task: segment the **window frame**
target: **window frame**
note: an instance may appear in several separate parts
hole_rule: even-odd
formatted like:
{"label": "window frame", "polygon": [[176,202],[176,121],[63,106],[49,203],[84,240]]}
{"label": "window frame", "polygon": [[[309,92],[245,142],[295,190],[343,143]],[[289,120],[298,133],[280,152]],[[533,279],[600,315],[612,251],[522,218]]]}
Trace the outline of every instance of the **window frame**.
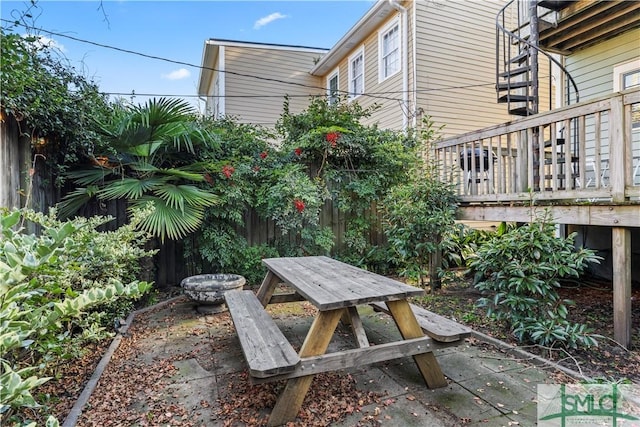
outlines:
{"label": "window frame", "polygon": [[[378,33],[378,82],[380,83],[390,78],[399,73],[402,69],[402,50],[401,29],[400,20],[397,17],[385,25]],[[384,39],[388,34],[397,29],[397,65],[396,69],[386,75],[385,59],[390,56],[391,52],[384,56]]]}
{"label": "window frame", "polygon": [[[349,100],[355,99],[362,95],[365,91],[365,55],[364,46],[361,46],[353,55],[349,56],[348,63],[348,84],[349,82],[348,91],[349,95],[348,96]],[[362,63],[361,70],[362,83],[360,91],[359,93],[353,86],[354,79],[353,75],[354,67],[354,62],[359,58],[361,58]]]}
{"label": "window frame", "polygon": [[[626,90],[623,79],[628,75],[634,73],[640,73],[640,57],[613,67],[613,92],[618,92]],[[634,132],[640,131],[640,120],[634,121],[634,117],[640,116],[640,104],[633,104],[631,107],[632,120],[631,127]]]}
{"label": "window frame", "polygon": [[613,91],[618,92],[623,90],[623,77],[635,71],[640,71],[640,57],[625,63],[619,64],[613,67]]}
{"label": "window frame", "polygon": [[[332,73],[329,74],[326,80],[327,96],[328,105],[332,105],[336,103],[340,95],[339,85],[340,81],[339,69],[335,69]],[[335,78],[336,80],[336,85],[335,94],[332,94],[331,81]]]}

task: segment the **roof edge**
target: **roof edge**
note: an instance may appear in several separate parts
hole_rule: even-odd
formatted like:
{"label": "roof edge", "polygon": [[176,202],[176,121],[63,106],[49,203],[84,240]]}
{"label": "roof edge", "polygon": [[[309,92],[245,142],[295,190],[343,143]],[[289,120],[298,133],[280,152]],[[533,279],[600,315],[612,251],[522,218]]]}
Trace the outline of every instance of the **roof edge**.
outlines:
{"label": "roof edge", "polygon": [[358,45],[369,33],[367,27],[377,26],[388,18],[390,12],[395,11],[393,6],[388,0],[378,0],[354,26],[347,32],[311,70],[310,74],[316,76],[320,76],[325,74],[334,68],[339,60],[344,57],[344,51],[351,50],[356,46],[348,46],[349,44]]}
{"label": "roof edge", "polygon": [[236,40],[224,39],[211,38],[206,41],[206,44],[221,46],[243,47],[270,49],[304,51],[314,53],[325,53],[330,50],[327,48],[322,48],[305,46],[258,42],[252,42]]}

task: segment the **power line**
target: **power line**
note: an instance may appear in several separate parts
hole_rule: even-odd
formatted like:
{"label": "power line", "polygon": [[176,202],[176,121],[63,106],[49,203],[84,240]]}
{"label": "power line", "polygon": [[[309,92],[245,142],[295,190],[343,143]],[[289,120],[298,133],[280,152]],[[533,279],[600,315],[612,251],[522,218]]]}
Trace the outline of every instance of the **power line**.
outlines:
{"label": "power line", "polygon": [[[122,92],[102,92],[101,90],[100,94],[122,96],[136,96],[159,97],[171,97],[194,98],[198,98],[201,96],[190,94],[189,95],[183,94],[166,94],[154,93]],[[285,95],[279,95],[274,94],[272,95],[207,95],[206,98],[247,98],[251,99],[260,98],[284,98]],[[300,98],[302,97],[307,98],[313,96],[328,96],[324,94],[320,95],[310,94],[295,94],[286,96],[290,98]]]}
{"label": "power line", "polygon": [[[370,92],[364,92],[360,95],[367,96],[409,93],[419,93],[442,92],[480,87],[495,86],[494,82],[490,83],[481,83],[469,85],[453,86],[448,86],[436,88],[411,90],[404,91],[400,90],[396,91]],[[281,94],[247,95],[228,95],[206,95],[207,98],[283,98],[286,96]],[[193,97],[191,98],[201,97],[198,95],[148,93],[135,93],[136,96],[178,97]],[[318,96],[328,97],[327,93],[319,94],[321,95],[309,93],[310,94],[297,94],[285,95],[290,98],[296,98]],[[114,95],[131,96],[132,92],[100,92],[107,95]],[[393,98],[392,101],[398,101],[401,99]],[[546,76],[539,76],[542,78],[548,77]]]}
{"label": "power line", "polygon": [[[234,75],[241,77],[251,78],[264,81],[268,81],[283,84],[296,86],[320,90],[325,93],[328,88],[297,82],[286,81],[279,79],[260,76],[226,70],[221,70],[211,67],[207,67],[186,62],[157,56],[96,42],[56,32],[41,28],[31,27],[25,24],[9,20],[2,18],[1,20],[5,22],[24,27],[28,29],[35,29],[50,35],[70,39],[79,42],[134,55],[152,59],[190,67]],[[373,95],[367,95],[367,96],[395,101],[400,99]],[[339,92],[349,96],[354,94],[350,92],[337,90]]]}
{"label": "power line", "polygon": [[[296,97],[326,96],[327,88],[298,82],[294,82],[273,78],[213,68],[158,56],[104,44],[36,27],[29,26],[18,22],[0,18],[1,21],[29,29],[34,29],[54,36],[66,38],[79,42],[138,56],[147,58],[195,68],[207,70],[260,80],[313,89],[322,91],[322,94],[314,94],[286,95],[291,98]],[[478,87],[495,86],[495,82],[489,83],[480,83],[468,85],[452,86],[428,89],[384,91],[380,92],[365,92],[357,95],[403,103],[403,99],[390,97],[385,95],[401,95],[405,93],[426,93],[439,91],[443,91],[467,89]],[[284,98],[283,94],[274,94],[272,95],[225,95],[221,96],[211,95],[207,95],[207,97],[214,98]],[[198,98],[198,95],[147,94],[143,93],[136,93],[135,96],[158,96],[192,98]],[[100,92],[108,95],[131,96],[132,92]],[[351,97],[354,93],[347,91],[337,90],[336,92]]]}

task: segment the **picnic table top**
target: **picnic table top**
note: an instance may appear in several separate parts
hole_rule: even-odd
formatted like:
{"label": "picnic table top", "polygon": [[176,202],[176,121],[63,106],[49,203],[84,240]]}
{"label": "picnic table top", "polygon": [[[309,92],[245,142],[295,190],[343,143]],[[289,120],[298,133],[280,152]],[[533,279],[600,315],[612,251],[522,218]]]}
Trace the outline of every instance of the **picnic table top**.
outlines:
{"label": "picnic table top", "polygon": [[264,259],[263,262],[271,272],[277,276],[320,310],[329,310],[376,302],[403,300],[409,297],[423,295],[423,290],[403,283],[324,256],[311,256],[309,257],[289,257]]}

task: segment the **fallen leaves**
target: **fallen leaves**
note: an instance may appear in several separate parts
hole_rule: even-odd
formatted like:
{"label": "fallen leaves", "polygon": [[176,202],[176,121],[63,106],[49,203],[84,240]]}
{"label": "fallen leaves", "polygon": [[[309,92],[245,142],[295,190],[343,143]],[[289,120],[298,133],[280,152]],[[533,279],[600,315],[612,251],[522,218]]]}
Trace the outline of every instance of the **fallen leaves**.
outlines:
{"label": "fallen leaves", "polygon": [[[78,420],[77,426],[119,426],[125,424],[136,424],[142,426],[165,424],[173,426],[192,426],[189,415],[184,407],[178,404],[166,401],[161,394],[165,380],[174,374],[176,370],[172,359],[165,359],[144,363],[138,358],[139,350],[136,345],[141,333],[146,332],[140,328],[132,328],[128,337],[124,337],[106,369],[103,373],[98,384],[88,402],[87,407]],[[144,405],[137,404],[142,400]]]}
{"label": "fallen leaves", "polygon": [[[359,390],[355,381],[351,375],[340,373],[324,373],[316,375],[302,405],[297,417],[296,422],[290,425],[319,426],[325,426],[343,419],[353,413],[360,412],[362,407],[380,401],[380,394]],[[218,400],[217,405],[218,409],[214,411],[212,419],[221,422],[223,426],[234,426],[241,425],[249,427],[265,426],[269,415],[284,384],[280,382],[255,385],[251,385],[247,374],[243,372],[231,376],[228,380],[228,386]],[[380,408],[376,407],[373,412],[376,417],[380,414]]]}
{"label": "fallen leaves", "polygon": [[[576,304],[569,309],[568,319],[572,322],[583,323],[605,338],[598,338],[598,346],[586,349],[566,350],[559,347],[551,350],[533,346],[526,347],[527,351],[555,362],[574,371],[580,371],[591,378],[629,379],[635,382],[640,381],[640,355],[637,344],[632,350],[625,350],[611,339],[613,335],[613,293],[611,281],[591,279],[578,286],[573,283],[558,290],[561,298],[574,300]],[[430,296],[427,309],[439,315],[461,319],[469,326],[476,330],[515,346],[521,345],[516,342],[513,335],[507,332],[503,325],[486,316],[486,311],[476,306],[475,302],[479,296],[478,292],[471,284],[470,280],[459,276],[456,281],[444,284],[441,290]],[[632,293],[632,329],[637,331],[640,325],[640,289],[633,288]],[[473,339],[466,339],[472,345],[485,345]],[[572,380],[560,377],[556,382],[561,383]]]}

